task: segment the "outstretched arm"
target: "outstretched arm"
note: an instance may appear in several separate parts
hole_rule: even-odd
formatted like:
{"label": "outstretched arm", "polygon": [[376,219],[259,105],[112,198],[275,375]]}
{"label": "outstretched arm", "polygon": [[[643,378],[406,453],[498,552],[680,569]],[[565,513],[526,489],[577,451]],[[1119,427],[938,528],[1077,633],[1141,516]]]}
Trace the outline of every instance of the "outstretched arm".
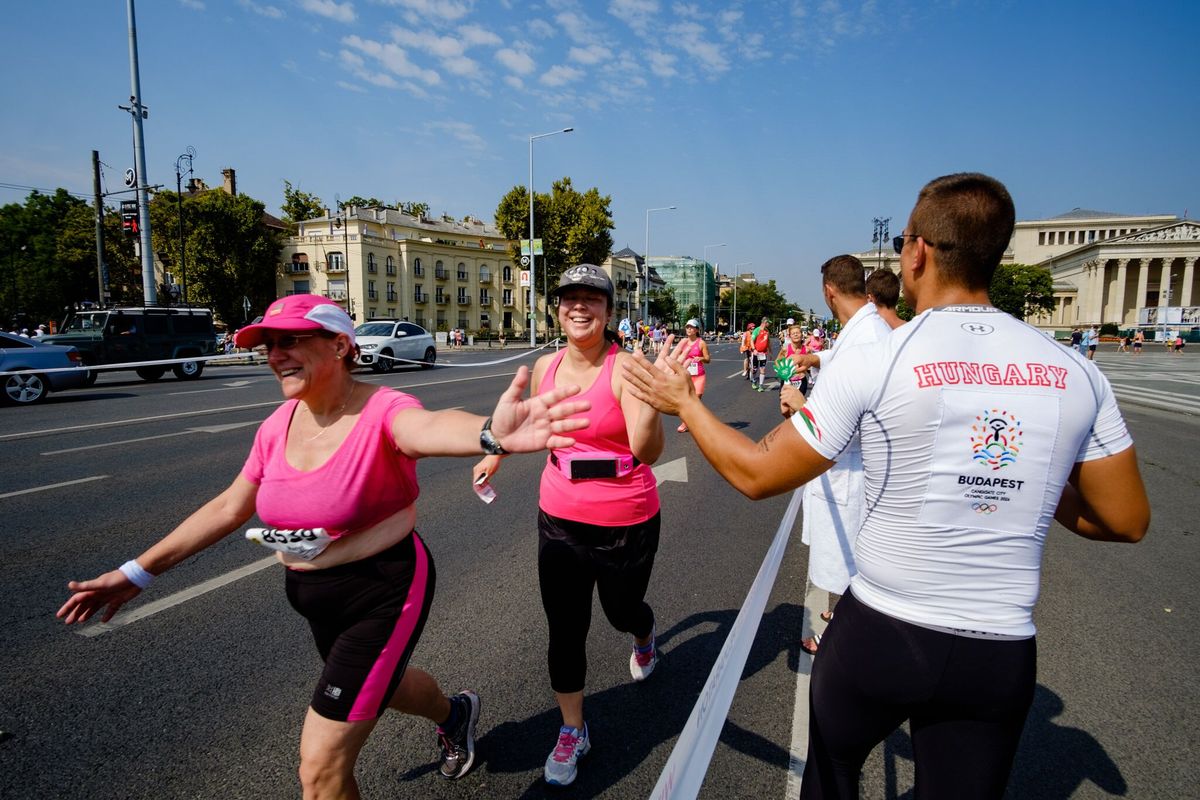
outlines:
{"label": "outstretched arm", "polygon": [[833,462],[821,456],[798,434],[790,421],[783,422],[757,443],[721,422],[697,397],[685,368],[676,359],[662,360],[653,366],[637,353],[624,366],[627,388],[640,400],[664,413],[679,416],[687,425],[706,459],[736,489],[752,499],[769,497],[799,486],[816,477],[832,466]]}
{"label": "outstretched arm", "polygon": [[[568,418],[591,408],[589,402],[566,400],[580,391],[579,386],[568,386],[522,400],[522,395],[529,381],[529,369],[522,365],[507,390],[501,396],[491,416],[493,434],[508,453],[525,453],[550,448],[570,447],[575,440],[566,434],[587,427],[589,420]],[[418,408],[408,408],[397,413],[393,423],[393,436],[403,452],[413,458],[432,456],[473,456],[481,452],[479,435],[486,417],[455,410],[432,411]]]}
{"label": "outstretched arm", "polygon": [[[144,571],[156,576],[219,540],[246,522],[254,512],[258,487],[239,475],[227,489],[195,512],[169,534],[136,558],[136,562]],[[73,593],[55,615],[68,624],[85,622],[97,612],[103,610],[101,621],[108,622],[122,606],[142,591],[120,570],[113,570],[88,581],[70,581],[67,586]]]}

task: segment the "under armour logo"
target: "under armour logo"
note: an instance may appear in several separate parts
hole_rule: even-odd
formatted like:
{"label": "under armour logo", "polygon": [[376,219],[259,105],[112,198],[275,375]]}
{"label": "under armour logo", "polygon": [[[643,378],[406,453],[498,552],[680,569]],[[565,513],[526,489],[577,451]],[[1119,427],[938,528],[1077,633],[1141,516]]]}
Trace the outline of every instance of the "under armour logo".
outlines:
{"label": "under armour logo", "polygon": [[994,327],[990,325],[982,323],[963,323],[960,327],[964,330],[975,335],[986,335],[991,333],[994,331]]}

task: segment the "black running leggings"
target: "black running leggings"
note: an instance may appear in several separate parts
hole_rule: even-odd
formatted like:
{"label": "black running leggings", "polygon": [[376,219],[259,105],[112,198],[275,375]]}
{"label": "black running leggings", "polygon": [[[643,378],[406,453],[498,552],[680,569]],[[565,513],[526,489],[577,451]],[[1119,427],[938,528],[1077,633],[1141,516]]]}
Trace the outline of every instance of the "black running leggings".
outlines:
{"label": "black running leggings", "polygon": [[644,599],[659,541],[660,514],[636,525],[617,527],[599,526],[557,518],[538,510],[539,543],[538,566],[540,591],[549,627],[548,663],[552,689],[560,694],[583,691],[587,672],[586,641],[590,626],[594,586],[598,592],[603,611],[614,628],[640,638],[648,636],[654,627],[654,613]]}
{"label": "black running leggings", "polygon": [[846,592],[814,658],[810,689],[810,740],[800,799],[857,798],[861,769],[871,750],[907,719],[910,723],[915,764],[915,799],[962,800],[1002,797],[1034,690],[1036,671],[1036,639],[992,640],[959,636],[913,625],[871,609]]}

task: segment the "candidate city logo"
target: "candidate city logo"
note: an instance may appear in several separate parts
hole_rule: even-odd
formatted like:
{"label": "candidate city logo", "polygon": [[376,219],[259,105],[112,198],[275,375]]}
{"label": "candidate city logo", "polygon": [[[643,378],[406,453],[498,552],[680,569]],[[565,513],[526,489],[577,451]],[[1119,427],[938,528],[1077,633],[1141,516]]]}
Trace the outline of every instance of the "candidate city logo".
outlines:
{"label": "candidate city logo", "polygon": [[967,322],[959,326],[965,331],[977,335],[987,335],[993,333],[995,329],[992,325],[984,323],[972,322]]}
{"label": "candidate city logo", "polygon": [[974,461],[989,467],[994,471],[1015,463],[1022,447],[1023,432],[1020,421],[1012,414],[1005,410],[990,409],[977,416],[971,428],[972,433],[970,438]]}

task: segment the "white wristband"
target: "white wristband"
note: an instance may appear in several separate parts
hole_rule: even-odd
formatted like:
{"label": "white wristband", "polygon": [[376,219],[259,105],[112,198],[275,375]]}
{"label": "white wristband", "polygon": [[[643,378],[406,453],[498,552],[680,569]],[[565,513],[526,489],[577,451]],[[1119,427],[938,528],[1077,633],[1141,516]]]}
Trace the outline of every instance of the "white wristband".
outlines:
{"label": "white wristband", "polygon": [[130,582],[141,589],[147,588],[151,583],[155,576],[147,571],[135,560],[130,560],[121,565],[118,569]]}

